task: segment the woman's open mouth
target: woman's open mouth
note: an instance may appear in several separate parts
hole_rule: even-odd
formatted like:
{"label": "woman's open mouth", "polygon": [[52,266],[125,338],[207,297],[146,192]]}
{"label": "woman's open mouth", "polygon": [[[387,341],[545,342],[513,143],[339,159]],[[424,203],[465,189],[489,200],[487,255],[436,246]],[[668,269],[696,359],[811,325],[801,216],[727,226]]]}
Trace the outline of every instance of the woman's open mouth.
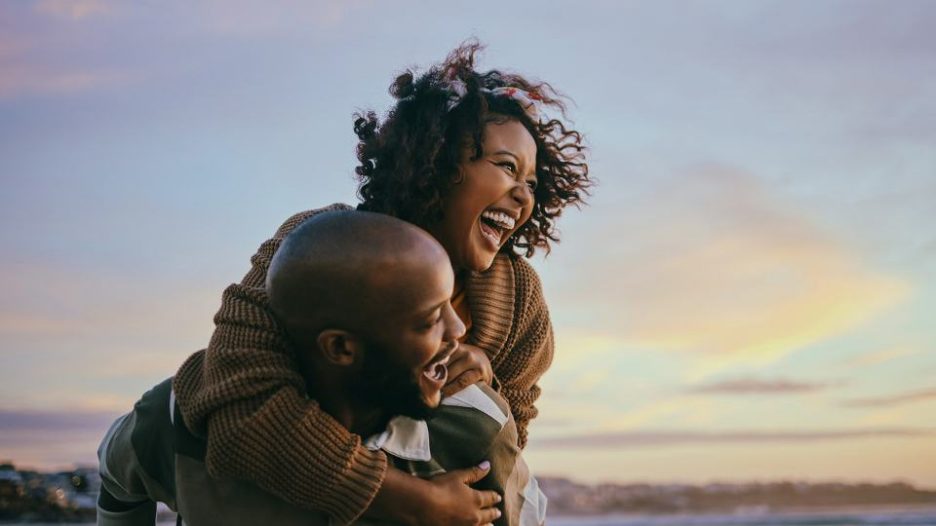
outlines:
{"label": "woman's open mouth", "polygon": [[494,209],[489,209],[482,212],[479,222],[482,235],[494,251],[498,250],[516,225],[516,219],[505,212]]}

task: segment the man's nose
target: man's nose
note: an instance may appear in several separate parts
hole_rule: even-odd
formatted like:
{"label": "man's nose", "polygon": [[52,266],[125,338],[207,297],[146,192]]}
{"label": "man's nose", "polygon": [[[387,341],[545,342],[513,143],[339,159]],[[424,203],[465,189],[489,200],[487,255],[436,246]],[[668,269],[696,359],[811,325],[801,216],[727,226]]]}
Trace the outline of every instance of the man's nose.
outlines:
{"label": "man's nose", "polygon": [[466,327],[450,304],[447,309],[445,338],[446,341],[453,341],[458,340],[464,336],[466,332]]}

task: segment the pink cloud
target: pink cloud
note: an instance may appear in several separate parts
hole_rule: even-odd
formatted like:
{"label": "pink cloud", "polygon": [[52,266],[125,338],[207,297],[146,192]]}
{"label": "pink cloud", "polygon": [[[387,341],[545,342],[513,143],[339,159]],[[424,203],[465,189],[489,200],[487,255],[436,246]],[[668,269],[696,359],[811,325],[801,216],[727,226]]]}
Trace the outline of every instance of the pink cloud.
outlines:
{"label": "pink cloud", "polygon": [[22,65],[18,66],[0,65],[2,72],[0,76],[0,98],[13,98],[18,96],[39,94],[46,95],[61,95],[122,86],[139,80],[139,75],[127,72],[109,71],[57,71],[53,69],[34,65]]}
{"label": "pink cloud", "polygon": [[882,407],[893,406],[922,401],[936,399],[936,388],[932,389],[923,389],[887,396],[857,399],[844,402],[842,405],[848,407]]}
{"label": "pink cloud", "polygon": [[742,378],[700,385],[690,389],[691,392],[703,394],[798,394],[826,390],[834,384],[826,382],[806,382],[782,379],[769,380],[753,378]]}
{"label": "pink cloud", "polygon": [[112,11],[113,7],[112,3],[105,0],[41,0],[34,5],[36,12],[47,15],[70,18],[74,20],[78,20],[89,17],[106,14]]}
{"label": "pink cloud", "polygon": [[889,437],[912,438],[936,436],[936,430],[925,428],[866,428],[860,429],[779,431],[745,430],[711,432],[691,430],[661,431],[652,430],[609,433],[600,433],[560,436],[531,440],[531,444],[541,448],[574,448],[654,446],[669,446],[689,444],[738,443],[792,443]]}

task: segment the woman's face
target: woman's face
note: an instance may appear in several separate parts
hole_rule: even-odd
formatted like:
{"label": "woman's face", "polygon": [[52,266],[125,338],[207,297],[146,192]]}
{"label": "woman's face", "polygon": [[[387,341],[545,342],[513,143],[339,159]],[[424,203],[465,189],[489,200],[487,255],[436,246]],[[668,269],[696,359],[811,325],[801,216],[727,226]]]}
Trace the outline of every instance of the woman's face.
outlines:
{"label": "woman's face", "polygon": [[461,180],[453,186],[445,200],[442,220],[427,228],[446,249],[456,271],[465,270],[481,271],[490,267],[497,253],[511,235],[519,229],[531,216],[534,203],[533,191],[537,183],[536,170],[536,143],[522,123],[512,119],[498,122],[490,122],[486,125],[481,158],[471,160],[474,149],[470,144],[463,152],[462,161],[459,167]]}

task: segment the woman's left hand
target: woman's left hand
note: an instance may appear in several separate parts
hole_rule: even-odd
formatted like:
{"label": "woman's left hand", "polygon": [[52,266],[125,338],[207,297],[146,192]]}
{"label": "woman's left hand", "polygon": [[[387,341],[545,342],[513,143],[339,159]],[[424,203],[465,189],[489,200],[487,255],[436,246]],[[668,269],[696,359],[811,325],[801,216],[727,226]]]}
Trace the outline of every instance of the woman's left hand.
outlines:
{"label": "woman's left hand", "polygon": [[458,348],[453,354],[448,364],[448,380],[442,391],[444,396],[449,396],[469,386],[481,381],[491,384],[493,377],[493,370],[489,359],[482,349],[473,345],[460,343]]}

